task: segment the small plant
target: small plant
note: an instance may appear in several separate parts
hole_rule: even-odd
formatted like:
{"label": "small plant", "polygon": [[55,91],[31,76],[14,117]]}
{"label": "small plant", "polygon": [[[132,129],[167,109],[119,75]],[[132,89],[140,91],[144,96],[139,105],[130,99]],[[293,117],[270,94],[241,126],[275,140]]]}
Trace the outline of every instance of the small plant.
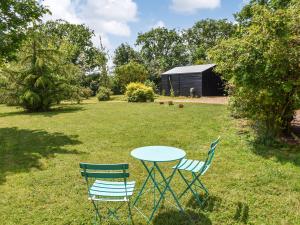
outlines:
{"label": "small plant", "polygon": [[163,89],[161,93],[162,96],[165,96],[166,95],[166,91]]}
{"label": "small plant", "polygon": [[172,87],[170,90],[170,95],[171,97],[175,97],[175,93]]}
{"label": "small plant", "polygon": [[168,105],[174,105],[173,101],[168,101]]}
{"label": "small plant", "polygon": [[128,102],[153,102],[154,100],[154,92],[152,88],[145,85],[137,82],[138,83],[131,83],[126,86],[126,94]]}
{"label": "small plant", "polygon": [[182,104],[177,105],[180,107],[178,108],[183,108],[185,106]]}
{"label": "small plant", "polygon": [[105,87],[100,87],[98,91],[97,98],[100,101],[106,101],[110,100],[110,97],[112,93],[110,89]]}

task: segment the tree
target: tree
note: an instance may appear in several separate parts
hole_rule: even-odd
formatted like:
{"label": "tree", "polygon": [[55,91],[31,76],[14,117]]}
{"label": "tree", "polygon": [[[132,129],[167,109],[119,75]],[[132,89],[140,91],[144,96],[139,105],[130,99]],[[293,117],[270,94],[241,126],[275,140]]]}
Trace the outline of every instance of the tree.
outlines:
{"label": "tree", "polygon": [[181,66],[186,65],[188,61],[184,44],[182,37],[177,33],[175,29],[169,30],[166,28],[157,28],[145,33],[139,33],[137,38],[136,43],[141,49],[141,55],[152,78],[153,79],[160,77],[161,73],[165,72],[167,70],[177,66]]}
{"label": "tree", "polygon": [[133,49],[128,43],[123,43],[119,46],[118,46],[114,52],[114,55],[113,62],[116,67],[127,64],[131,61],[135,61],[140,63],[141,61],[140,57],[138,52]]}
{"label": "tree", "polygon": [[190,62],[193,64],[200,60],[204,62],[207,58],[207,50],[213,47],[218,44],[217,43],[223,39],[226,39],[230,37],[234,34],[236,29],[234,25],[230,22],[225,19],[221,20],[205,19],[206,20],[201,20],[197,22],[190,28],[184,31],[184,38],[186,42],[190,57]]}
{"label": "tree", "polygon": [[148,75],[148,72],[143,64],[139,64],[136,62],[132,61],[128,63],[128,64],[117,67],[116,67],[115,71],[115,75],[119,83],[122,88],[122,92],[124,92],[125,88],[125,86],[131,82],[143,82],[147,79]]}
{"label": "tree", "polygon": [[90,71],[97,67],[107,63],[107,58],[106,53],[103,49],[99,49],[94,47],[92,41],[92,37],[94,36],[94,32],[87,27],[83,24],[72,24],[62,20],[58,20],[54,21],[49,21],[45,23],[40,25],[39,29],[42,29],[45,34],[52,36],[56,36],[57,43],[56,44],[58,48],[61,42],[68,41],[72,47],[70,51],[71,60],[73,64],[78,65],[85,71]]}
{"label": "tree", "polygon": [[24,39],[26,34],[27,28],[33,24],[36,21],[40,19],[42,15],[49,12],[46,8],[41,5],[38,1],[34,0],[6,0],[4,1],[0,1],[0,38],[1,42],[0,49],[0,65],[2,60],[9,60],[14,58],[16,50],[18,49],[21,43]]}
{"label": "tree", "polygon": [[251,20],[255,13],[255,9],[253,7],[256,5],[261,5],[267,7],[272,10],[274,10],[283,9],[289,6],[292,2],[292,0],[250,0],[250,2],[243,7],[241,11],[235,14],[234,15],[235,19],[240,25],[247,26],[251,23]]}
{"label": "tree", "polygon": [[49,110],[52,104],[60,102],[62,100],[75,98],[78,101],[80,89],[78,82],[81,71],[78,67],[71,63],[70,56],[68,54],[70,46],[68,42],[61,43],[61,46],[57,50],[55,39],[37,31],[31,31],[26,41],[22,44],[21,49],[17,55],[17,60],[6,65],[6,68],[3,69],[1,73],[3,80],[6,96],[12,99],[16,104],[20,105],[29,111],[45,111]]}
{"label": "tree", "polygon": [[252,6],[253,13],[250,24],[242,28],[243,32],[238,36],[223,41],[209,52],[209,56],[217,65],[217,72],[225,75],[225,77],[233,87],[232,109],[240,116],[246,117],[253,121],[256,126],[259,133],[264,140],[272,140],[280,135],[284,132],[290,132],[290,125],[296,105],[296,100],[299,95],[300,89],[300,6],[299,1],[295,1],[289,7],[282,9],[274,10],[264,5],[255,4]]}

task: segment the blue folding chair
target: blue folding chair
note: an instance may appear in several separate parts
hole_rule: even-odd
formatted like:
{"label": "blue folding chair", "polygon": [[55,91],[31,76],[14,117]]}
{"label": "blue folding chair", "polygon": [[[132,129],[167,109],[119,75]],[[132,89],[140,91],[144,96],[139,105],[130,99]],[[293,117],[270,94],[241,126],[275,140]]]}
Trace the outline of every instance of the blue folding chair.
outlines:
{"label": "blue folding chair", "polygon": [[[201,176],[205,174],[209,168],[212,162],[214,155],[216,147],[219,143],[220,137],[218,137],[218,139],[211,143],[206,160],[205,161],[201,161],[189,159],[184,159],[179,163],[180,164],[175,166],[172,168],[177,170],[187,186],[185,190],[178,196],[179,199],[186,194],[188,190],[190,190],[199,204],[202,205],[204,201],[202,199],[202,202],[199,195],[197,192],[197,188],[204,190],[205,194],[205,198],[207,198],[209,194],[208,190],[205,186],[201,181]],[[192,175],[192,180],[189,182],[182,171],[187,171],[191,173]]]}
{"label": "blue folding chair", "polygon": [[[101,218],[98,206],[98,202],[119,202],[123,203],[116,208],[112,209],[108,208],[108,216],[105,217],[106,220],[112,217],[118,220],[117,212],[127,201],[128,207],[128,215],[131,222],[132,222],[132,217],[130,203],[130,198],[133,194],[134,189],[135,185],[135,181],[128,182],[127,179],[129,176],[128,170],[129,166],[128,164],[100,164],[80,163],[81,174],[85,179],[87,184],[88,192],[88,198],[92,203],[95,209],[95,225],[99,219],[101,222]],[[121,181],[108,181],[104,179],[121,179]],[[97,180],[100,178],[102,180]]]}

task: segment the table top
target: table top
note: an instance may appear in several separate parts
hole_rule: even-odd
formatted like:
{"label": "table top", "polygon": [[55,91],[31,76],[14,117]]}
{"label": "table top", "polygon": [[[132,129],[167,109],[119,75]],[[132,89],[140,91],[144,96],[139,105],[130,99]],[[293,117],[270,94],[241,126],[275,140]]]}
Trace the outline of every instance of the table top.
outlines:
{"label": "table top", "polygon": [[184,158],[186,154],[184,150],[178,148],[166,146],[146,146],[144,147],[140,147],[135,149],[131,151],[131,156],[137,159],[145,161],[154,162],[168,162],[178,160]]}

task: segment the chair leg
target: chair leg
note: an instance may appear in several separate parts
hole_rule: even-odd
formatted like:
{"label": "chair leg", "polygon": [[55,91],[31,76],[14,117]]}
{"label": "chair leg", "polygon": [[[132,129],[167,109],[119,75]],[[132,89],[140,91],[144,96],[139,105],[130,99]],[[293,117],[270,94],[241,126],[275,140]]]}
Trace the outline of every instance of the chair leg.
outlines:
{"label": "chair leg", "polygon": [[187,187],[179,196],[179,200],[188,190],[190,190],[198,203],[199,204],[201,205],[201,203],[202,205],[201,200],[196,192],[193,190],[192,185],[194,184],[195,180],[195,178],[193,179],[191,183],[189,183],[187,179],[184,176],[180,170],[178,170],[178,171],[180,175],[184,181],[186,183]]}
{"label": "chair leg", "polygon": [[134,224],[132,217],[131,206],[129,199],[128,201],[127,204],[128,202],[128,207],[129,219],[132,225],[133,224]]}
{"label": "chair leg", "polygon": [[205,192],[206,196],[210,195],[209,194],[208,189],[206,187],[196,175],[195,177],[196,179],[202,188]]}
{"label": "chair leg", "polygon": [[97,204],[92,200],[91,200],[95,210],[95,223],[96,225],[99,217],[99,221],[101,221],[101,218]]}

